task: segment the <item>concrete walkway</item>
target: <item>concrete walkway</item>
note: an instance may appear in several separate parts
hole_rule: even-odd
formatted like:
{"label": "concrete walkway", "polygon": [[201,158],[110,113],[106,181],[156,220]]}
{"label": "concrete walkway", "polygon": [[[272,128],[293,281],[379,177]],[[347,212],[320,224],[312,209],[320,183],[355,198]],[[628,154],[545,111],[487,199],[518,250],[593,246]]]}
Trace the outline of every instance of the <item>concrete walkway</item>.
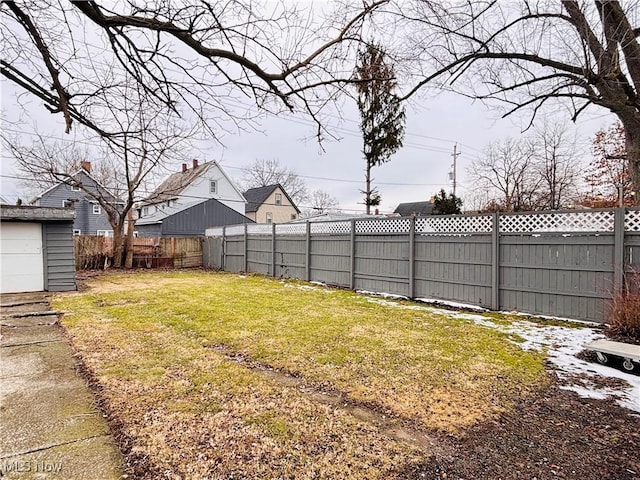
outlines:
{"label": "concrete walkway", "polygon": [[84,480],[88,479],[105,480],[122,478],[122,460],[104,419],[96,407],[94,398],[83,379],[76,373],[72,350],[44,293],[1,295],[0,303],[0,477],[11,479],[41,478],[46,479]]}

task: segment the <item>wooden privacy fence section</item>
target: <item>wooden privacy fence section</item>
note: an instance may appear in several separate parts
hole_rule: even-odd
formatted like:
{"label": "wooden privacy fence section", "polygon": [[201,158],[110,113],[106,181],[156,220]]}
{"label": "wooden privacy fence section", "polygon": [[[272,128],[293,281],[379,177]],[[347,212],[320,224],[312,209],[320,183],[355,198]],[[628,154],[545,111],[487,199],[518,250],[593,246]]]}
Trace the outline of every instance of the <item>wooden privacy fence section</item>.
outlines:
{"label": "wooden privacy fence section", "polygon": [[204,267],[236,272],[253,272],[280,277],[295,278],[366,291],[391,293],[417,299],[432,299],[460,302],[497,310],[517,311],[601,322],[605,322],[611,297],[640,282],[640,208],[621,209],[443,216],[405,218],[393,217],[345,221],[270,225],[241,225],[209,229],[203,248]]}
{"label": "wooden privacy fence section", "polygon": [[[194,237],[176,238],[147,238],[140,237],[134,239],[133,249],[134,253],[133,264],[134,268],[151,268],[166,267],[185,268],[202,266],[202,239]],[[113,250],[113,238],[98,236],[75,236],[74,239],[77,270],[88,269],[104,269],[110,264]]]}

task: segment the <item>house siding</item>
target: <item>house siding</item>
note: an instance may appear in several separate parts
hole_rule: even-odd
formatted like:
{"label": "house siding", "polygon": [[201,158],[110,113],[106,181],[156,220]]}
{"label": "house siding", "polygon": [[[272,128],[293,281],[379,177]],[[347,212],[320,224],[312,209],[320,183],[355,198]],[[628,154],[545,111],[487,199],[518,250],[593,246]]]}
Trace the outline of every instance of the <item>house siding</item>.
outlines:
{"label": "house siding", "polygon": [[[188,201],[192,198],[213,198],[230,208],[243,215],[245,208],[245,199],[238,191],[222,171],[218,165],[214,163],[207,170],[204,174],[197,178],[189,185],[185,189],[181,194]],[[210,194],[210,180],[216,180],[218,189],[215,194]]]}
{"label": "house siding", "polygon": [[137,225],[134,230],[138,231],[138,235],[144,237],[172,237],[195,236],[204,236],[205,230],[213,226],[233,225],[245,223],[253,223],[250,219],[218,201],[214,199],[211,199],[170,216],[164,219],[161,224]]}
{"label": "house siding", "polygon": [[54,223],[43,223],[44,286],[45,290],[54,292],[63,291],[71,291],[76,290],[74,247],[72,232],[73,226],[72,222],[56,222]]}
{"label": "house siding", "polygon": [[[273,223],[284,223],[292,220],[291,215],[295,213],[297,219],[298,213],[294,206],[290,203],[288,198],[280,188],[276,188],[259,207],[252,217],[252,219],[258,223],[267,223],[266,216],[267,212],[272,212]],[[276,205],[276,194],[282,195],[282,205]]]}
{"label": "house siding", "polygon": [[162,234],[162,224],[158,223],[159,224],[141,225],[137,225],[134,227],[134,231],[137,231],[139,237],[160,237]]}
{"label": "house siding", "polygon": [[[83,191],[74,191],[71,186],[64,183],[60,183],[49,191],[44,193],[37,202],[38,206],[59,208],[63,206],[63,201],[68,200],[73,201],[73,207],[75,210],[75,219],[73,225],[73,229],[80,230],[82,234],[89,235],[96,235],[98,230],[111,230],[107,216],[104,211],[98,215],[93,215],[91,204],[92,199]],[[80,173],[80,182],[87,188],[96,191],[104,191],[91,177],[84,173]],[[105,195],[114,199],[110,194],[102,192]]]}

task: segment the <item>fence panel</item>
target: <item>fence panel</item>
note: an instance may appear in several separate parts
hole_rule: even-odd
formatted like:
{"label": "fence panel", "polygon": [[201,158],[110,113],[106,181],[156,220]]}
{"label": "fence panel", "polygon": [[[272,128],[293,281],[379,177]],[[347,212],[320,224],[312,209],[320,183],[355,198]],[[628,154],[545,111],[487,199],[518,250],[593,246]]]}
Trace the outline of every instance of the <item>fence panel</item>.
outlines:
{"label": "fence panel", "polygon": [[600,321],[605,317],[608,299],[612,297],[613,287],[614,235],[602,232],[599,236],[574,234],[518,235],[506,235],[501,238],[500,249],[500,304],[502,309],[523,311],[531,313]]}
{"label": "fence panel", "polygon": [[354,288],[358,290],[381,292],[406,296],[410,296],[409,287],[409,235],[356,235],[355,240],[355,255]]}
{"label": "fence panel", "polygon": [[275,261],[276,269],[276,276],[280,278],[291,278],[304,279],[306,267],[306,237],[294,236],[278,235],[276,245],[276,257]]}
{"label": "fence panel", "polygon": [[222,269],[223,267],[222,261],[223,255],[223,241],[222,237],[209,237],[204,239],[202,247],[203,253],[203,267],[211,269]]}
{"label": "fence panel", "polygon": [[225,237],[224,248],[225,257],[224,260],[224,269],[227,271],[239,273],[244,271],[244,237],[242,236]]}
{"label": "fence panel", "polygon": [[272,266],[272,237],[268,236],[248,235],[247,246],[247,272],[258,273],[268,275],[272,274],[271,268]]}
{"label": "fence panel", "polygon": [[415,241],[415,297],[422,298],[448,300],[477,305],[489,308],[491,304],[491,267],[492,263],[491,252],[491,235],[417,235]]}
{"label": "fence panel", "polygon": [[310,239],[310,280],[343,287],[350,287],[350,265],[351,261],[350,242],[350,236],[346,235],[312,235]]}
{"label": "fence panel", "polygon": [[640,230],[639,232],[627,233],[625,245],[625,272],[627,288],[632,292],[636,293],[640,293]]}

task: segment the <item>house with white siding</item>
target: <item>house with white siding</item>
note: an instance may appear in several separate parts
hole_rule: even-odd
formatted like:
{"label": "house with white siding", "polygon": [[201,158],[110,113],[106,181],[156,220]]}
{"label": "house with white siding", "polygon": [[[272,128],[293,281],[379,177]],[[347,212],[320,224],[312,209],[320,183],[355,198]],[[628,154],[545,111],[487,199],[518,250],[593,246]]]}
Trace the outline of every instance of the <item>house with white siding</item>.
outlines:
{"label": "house with white siding", "polygon": [[245,198],[218,163],[213,161],[200,164],[194,159],[190,169],[186,163],[182,164],[182,169],[166,178],[150,195],[139,204],[136,230],[140,236],[152,237],[169,236],[183,236],[204,235],[205,229],[210,227],[253,222],[244,215],[246,202]]}

